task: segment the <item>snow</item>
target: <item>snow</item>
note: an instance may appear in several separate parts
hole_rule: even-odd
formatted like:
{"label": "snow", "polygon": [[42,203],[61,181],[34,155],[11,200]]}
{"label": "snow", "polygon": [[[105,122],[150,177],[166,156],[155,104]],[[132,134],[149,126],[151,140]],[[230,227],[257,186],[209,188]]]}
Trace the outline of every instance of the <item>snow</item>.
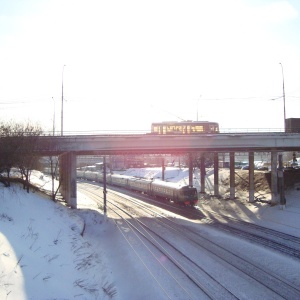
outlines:
{"label": "snow", "polygon": [[[158,288],[158,284],[150,272],[147,272],[142,259],[132,251],[115,223],[103,215],[92,200],[78,192],[78,210],[67,209],[62,203],[55,203],[43,196],[38,192],[26,193],[19,184],[8,188],[0,185],[0,299],[114,299],[118,300],[133,299],[167,299],[162,288]],[[211,199],[207,198],[199,201],[199,208],[206,208],[228,216],[232,216],[300,237],[300,191],[295,188],[288,191],[286,195],[287,203],[285,208],[278,206],[271,206],[264,202],[249,203],[245,195],[240,195],[238,200]],[[188,169],[166,168],[166,179],[175,182],[188,180]],[[161,178],[161,169],[133,169],[123,172],[129,175],[150,178]],[[45,189],[51,189],[51,182],[48,177],[35,171],[31,180]],[[213,182],[212,172],[207,171],[206,183]],[[195,186],[199,189],[199,177],[195,174]],[[220,176],[228,176],[228,172],[220,171]],[[223,234],[211,231],[219,237]]]}

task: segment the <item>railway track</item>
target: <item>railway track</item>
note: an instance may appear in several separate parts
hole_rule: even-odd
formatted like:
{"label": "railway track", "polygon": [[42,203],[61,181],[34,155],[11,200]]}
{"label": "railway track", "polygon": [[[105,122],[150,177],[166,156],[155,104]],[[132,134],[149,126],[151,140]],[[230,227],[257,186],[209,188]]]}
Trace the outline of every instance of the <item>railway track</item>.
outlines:
{"label": "railway track", "polygon": [[[222,299],[217,295],[226,295],[226,299],[237,299],[232,295],[213,278],[201,268],[197,272],[196,276],[187,271],[186,262],[181,261],[188,257],[174,248],[163,238],[155,235],[151,228],[139,219],[145,216],[144,209],[150,210],[150,206],[140,203],[132,198],[124,197],[117,193],[111,191],[110,194],[114,193],[113,200],[107,200],[108,209],[110,216],[115,218],[115,223],[133,251],[135,252],[146,268],[152,275],[160,287],[169,299],[177,299],[176,295],[180,295],[179,300],[184,294],[184,299]],[[161,285],[159,277],[163,271],[169,278],[168,282],[172,285],[172,290],[165,291],[165,287]],[[93,191],[85,191],[89,196],[96,201],[102,200],[102,197],[96,196]],[[200,280],[201,276],[206,277],[205,282],[209,281],[209,284],[205,284]],[[132,206],[133,202],[137,206],[133,210]],[[199,296],[195,297],[196,293]]]}
{"label": "railway track", "polygon": [[[156,253],[156,258],[164,257],[168,263],[168,273],[174,274],[174,266],[176,266],[176,272],[177,276],[173,278],[177,284],[177,290],[185,293],[189,299],[193,299],[193,295],[201,293],[201,299],[242,299],[244,295],[231,284],[235,280],[241,280],[252,286],[254,290],[260,291],[259,297],[278,299],[300,299],[300,284],[287,278],[283,278],[270,269],[256,261],[235,252],[223,244],[219,243],[196,230],[194,226],[183,225],[181,221],[162,212],[158,207],[154,207],[128,196],[124,196],[110,190],[109,195],[114,199],[108,201],[109,211],[121,218],[115,223],[122,229],[126,223],[127,231],[122,231],[125,236],[133,230],[141,243],[146,243],[151,250],[149,253]],[[102,194],[97,193],[98,201],[102,201]],[[188,214],[194,215],[196,210],[188,210]],[[133,247],[130,243],[132,238],[126,237],[129,244]],[[224,278],[223,273],[229,275],[228,278]],[[188,244],[188,251],[184,248]],[[212,271],[211,265],[215,265]]]}
{"label": "railway track", "polygon": [[210,217],[206,217],[202,211],[192,208],[184,208],[159,201],[154,200],[149,197],[141,194],[139,197],[153,204],[193,220],[200,220],[204,223],[223,231],[246,240],[276,251],[281,254],[283,254],[300,260],[300,238],[261,226],[234,218],[219,214],[211,210],[206,209],[206,213],[208,213]]}

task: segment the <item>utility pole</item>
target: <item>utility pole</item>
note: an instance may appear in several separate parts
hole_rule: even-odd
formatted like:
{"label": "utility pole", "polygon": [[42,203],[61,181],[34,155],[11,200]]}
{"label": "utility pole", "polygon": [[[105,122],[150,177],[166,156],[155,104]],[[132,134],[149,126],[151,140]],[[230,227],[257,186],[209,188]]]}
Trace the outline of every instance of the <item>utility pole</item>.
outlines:
{"label": "utility pole", "polygon": [[62,74],[62,96],[61,111],[61,136],[63,136],[63,108],[64,92],[63,82],[64,76],[64,69],[65,65],[63,65]]}
{"label": "utility pole", "polygon": [[52,96],[53,104],[53,137],[55,134],[55,102],[53,97]]}
{"label": "utility pole", "polygon": [[286,113],[285,98],[285,88],[284,79],[284,75],[282,63],[278,63],[281,65],[282,72],[283,88],[283,96],[284,112],[284,132],[286,132]]}
{"label": "utility pole", "polygon": [[106,196],[107,192],[106,185],[106,158],[107,157],[103,156],[103,191],[104,207],[104,215],[106,216],[107,211],[106,202]]}
{"label": "utility pole", "polygon": [[198,121],[198,109],[199,101],[201,97],[201,94],[198,100],[197,98],[197,112],[196,121]]}

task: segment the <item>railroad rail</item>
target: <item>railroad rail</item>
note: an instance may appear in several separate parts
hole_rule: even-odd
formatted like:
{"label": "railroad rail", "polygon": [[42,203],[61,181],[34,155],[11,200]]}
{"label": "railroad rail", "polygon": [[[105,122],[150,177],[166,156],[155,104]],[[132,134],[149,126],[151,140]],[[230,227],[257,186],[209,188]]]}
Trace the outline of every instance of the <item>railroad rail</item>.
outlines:
{"label": "railroad rail", "polygon": [[[203,226],[185,221],[172,217],[156,208],[137,200],[130,196],[123,196],[119,194],[115,198],[115,193],[110,191],[111,196],[114,203],[110,210],[117,209],[123,213],[122,221],[116,221],[120,226],[125,236],[131,234],[128,238],[129,243],[133,241],[132,230],[138,236],[143,245],[147,243],[147,248],[151,250],[146,258],[147,262],[156,250],[160,252],[167,258],[168,264],[163,264],[169,268],[171,274],[181,273],[186,277],[182,277],[182,284],[177,286],[191,286],[183,292],[188,291],[188,298],[201,292],[211,299],[220,299],[220,295],[226,295],[228,299],[239,299],[243,296],[232,280],[239,273],[239,280],[245,280],[244,284],[251,284],[251,291],[263,298],[275,298],[295,299],[300,296],[299,281],[286,277],[272,269],[271,265],[258,259],[246,251],[242,252],[232,245],[233,241],[228,244],[228,238],[205,234]],[[215,268],[207,268],[207,261],[216,264]],[[101,191],[98,189],[98,197],[101,202]],[[225,279],[222,275],[221,268],[227,275]],[[135,248],[138,242],[136,241],[130,245]],[[123,230],[127,225],[130,230]],[[255,246],[252,251],[258,251]]]}

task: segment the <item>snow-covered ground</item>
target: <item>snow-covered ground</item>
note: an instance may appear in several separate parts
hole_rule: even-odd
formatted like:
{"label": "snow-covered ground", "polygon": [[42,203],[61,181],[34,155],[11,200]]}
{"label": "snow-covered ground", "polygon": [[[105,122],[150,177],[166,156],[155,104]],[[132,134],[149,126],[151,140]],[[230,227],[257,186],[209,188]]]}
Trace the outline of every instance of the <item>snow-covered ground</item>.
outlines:
{"label": "snow-covered ground", "polygon": [[[133,299],[167,299],[161,290],[157,289],[157,284],[145,270],[135,254],[130,250],[118,228],[112,221],[104,217],[102,213],[90,199],[78,192],[78,210],[72,210],[43,197],[38,193],[27,193],[19,186],[15,185],[8,189],[0,184],[0,299],[114,299],[118,300]],[[300,191],[295,188],[289,191],[286,195],[287,203],[285,209],[265,203],[257,202],[251,204],[243,197],[236,200],[206,199],[199,201],[199,207],[212,209],[221,213],[234,216],[300,237]],[[186,169],[167,168],[165,179],[172,181],[188,180],[188,173]],[[127,171],[127,174],[156,178],[161,177],[161,169],[136,169]],[[51,183],[48,177],[35,172],[32,180],[46,189],[50,189]],[[207,182],[213,182],[209,171],[207,177]],[[195,187],[199,178],[195,175]],[[226,172],[221,176],[229,176]]]}

